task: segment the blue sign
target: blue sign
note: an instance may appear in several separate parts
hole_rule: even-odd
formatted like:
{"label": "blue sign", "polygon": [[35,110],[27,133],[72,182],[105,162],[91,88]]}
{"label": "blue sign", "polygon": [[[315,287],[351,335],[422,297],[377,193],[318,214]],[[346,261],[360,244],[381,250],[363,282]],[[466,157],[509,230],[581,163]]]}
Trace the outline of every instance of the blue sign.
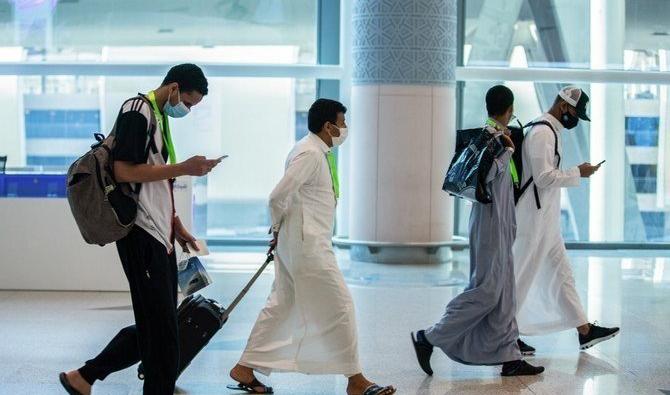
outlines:
{"label": "blue sign", "polygon": [[29,197],[47,197],[62,198],[66,197],[66,190],[67,174],[0,174],[0,197],[14,198]]}

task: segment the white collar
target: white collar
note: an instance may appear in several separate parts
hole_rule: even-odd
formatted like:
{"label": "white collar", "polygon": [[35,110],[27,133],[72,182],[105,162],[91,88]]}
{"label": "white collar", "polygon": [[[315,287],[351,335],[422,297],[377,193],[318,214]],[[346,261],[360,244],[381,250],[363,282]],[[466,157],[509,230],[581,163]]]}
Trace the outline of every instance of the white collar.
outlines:
{"label": "white collar", "polygon": [[308,138],[315,144],[325,153],[331,152],[331,148],[318,136],[315,133],[309,132]]}
{"label": "white collar", "polygon": [[546,113],[540,118],[545,118],[552,126],[556,132],[560,132],[561,131],[565,128],[561,122],[552,115],[550,113]]}

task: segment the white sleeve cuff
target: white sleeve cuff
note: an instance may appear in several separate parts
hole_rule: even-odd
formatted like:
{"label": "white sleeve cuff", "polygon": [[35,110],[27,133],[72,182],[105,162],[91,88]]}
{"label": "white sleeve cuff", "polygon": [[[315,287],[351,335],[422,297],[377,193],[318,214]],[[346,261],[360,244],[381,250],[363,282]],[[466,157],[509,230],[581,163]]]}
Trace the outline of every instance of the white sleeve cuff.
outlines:
{"label": "white sleeve cuff", "polygon": [[566,171],[569,177],[569,185],[567,186],[573,186],[575,187],[580,185],[580,181],[581,177],[579,168],[575,166],[571,168]]}

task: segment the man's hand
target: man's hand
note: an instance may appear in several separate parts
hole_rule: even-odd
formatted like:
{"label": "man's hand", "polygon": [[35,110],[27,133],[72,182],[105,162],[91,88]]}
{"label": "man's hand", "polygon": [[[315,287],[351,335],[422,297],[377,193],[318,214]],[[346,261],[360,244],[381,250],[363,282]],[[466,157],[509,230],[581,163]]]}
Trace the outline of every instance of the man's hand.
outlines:
{"label": "man's hand", "polygon": [[587,178],[593,175],[600,167],[600,165],[596,166],[591,165],[589,162],[585,162],[578,166],[580,172],[580,176],[583,178]]}
{"label": "man's hand", "polygon": [[183,174],[191,176],[203,176],[210,172],[221,161],[216,159],[210,160],[207,159],[203,156],[194,156],[179,164]]}
{"label": "man's hand", "polygon": [[181,246],[184,252],[189,252],[189,247],[194,249],[192,251],[200,251],[196,243],[195,244],[196,239],[184,226],[180,220],[179,217],[175,217],[174,226],[175,237],[178,242]]}
{"label": "man's hand", "polygon": [[501,139],[502,142],[505,147],[510,148],[514,150],[515,148],[514,144],[511,138],[508,134],[504,133],[500,135]]}

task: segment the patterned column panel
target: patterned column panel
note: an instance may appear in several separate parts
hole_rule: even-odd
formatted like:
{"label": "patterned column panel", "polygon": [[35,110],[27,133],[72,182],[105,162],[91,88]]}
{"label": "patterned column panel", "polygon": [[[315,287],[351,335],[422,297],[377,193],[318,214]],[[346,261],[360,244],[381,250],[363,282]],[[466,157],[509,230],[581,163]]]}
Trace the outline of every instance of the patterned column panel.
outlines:
{"label": "patterned column panel", "polygon": [[353,21],[353,54],[354,68],[353,81],[354,85],[377,84],[447,85],[454,82],[456,59],[456,31],[457,17],[456,0],[354,0]]}

